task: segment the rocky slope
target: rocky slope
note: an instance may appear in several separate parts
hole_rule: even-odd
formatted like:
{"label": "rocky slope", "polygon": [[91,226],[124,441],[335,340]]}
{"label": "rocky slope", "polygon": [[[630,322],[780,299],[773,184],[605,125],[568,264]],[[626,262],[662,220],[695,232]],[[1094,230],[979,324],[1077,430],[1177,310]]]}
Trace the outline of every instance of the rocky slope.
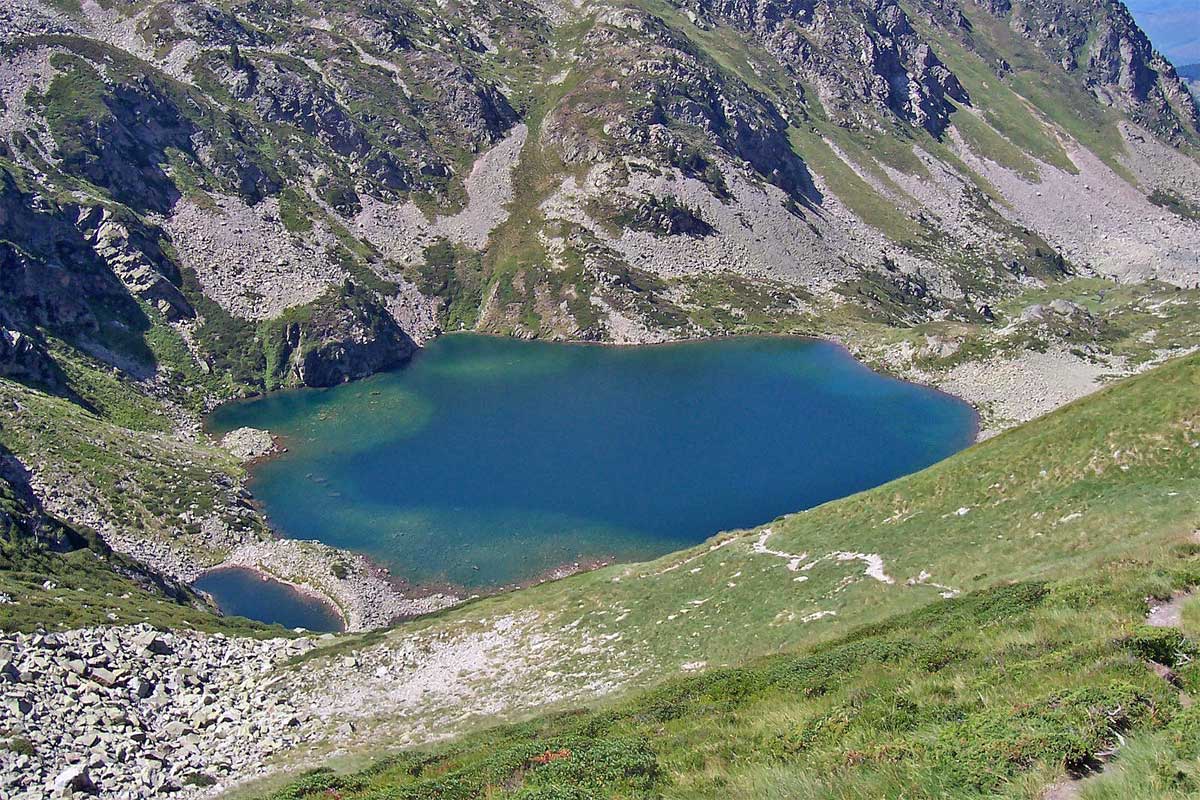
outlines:
{"label": "rocky slope", "polygon": [[[473,327],[519,335],[645,341],[746,329],[736,320],[781,286],[792,298],[759,310],[781,319],[756,328],[822,330],[833,306],[907,322],[940,314],[978,320],[978,309],[1029,284],[1080,272],[1194,284],[1200,175],[1196,105],[1179,77],[1116,2],[740,2],[554,5],[502,0],[444,11],[427,4],[184,2],[21,2],[4,8],[0,36],[6,59],[0,75],[0,207],[15,287],[3,301],[7,374],[53,384],[56,376],[37,348],[46,335],[107,348],[103,359],[123,368],[137,342],[115,340],[169,324],[185,334],[200,365],[232,376],[223,394],[344,380],[401,363],[419,342],[445,328]],[[714,291],[725,295],[736,319],[716,321],[707,314]],[[1155,214],[1154,197],[1175,199],[1170,216]]]}
{"label": "rocky slope", "polygon": [[[878,313],[879,302],[858,289],[864,281],[911,296],[906,315],[973,317],[979,307],[1027,283],[1079,272],[1195,283],[1197,226],[1186,214],[1149,220],[1155,191],[1193,208],[1199,196],[1197,107],[1173,67],[1154,51],[1122,5],[1111,0],[1022,2],[709,2],[557,5],[501,0],[444,10],[417,0],[389,6],[357,2],[21,2],[0,11],[2,208],[16,272],[56,270],[58,297],[38,297],[36,319],[14,311],[34,298],[7,298],[5,329],[31,337],[100,338],[107,321],[131,327],[165,323],[190,331],[196,357],[212,366],[233,358],[240,390],[341,380],[401,362],[415,343],[444,328],[473,327],[525,335],[638,341],[727,331],[700,314],[714,285],[728,291],[733,305],[752,306],[755,290],[780,283],[803,298],[804,324],[820,330],[827,306],[844,300]],[[284,331],[272,322],[316,303],[348,282],[359,287],[354,313],[316,314]],[[673,204],[695,221],[682,226],[642,210],[646,203]],[[299,339],[328,344],[306,349],[307,364],[272,357]],[[5,356],[13,375],[35,375],[27,354]],[[80,307],[104,298],[116,320]]]}
{"label": "rocky slope", "polygon": [[[225,775],[251,772],[272,753],[299,744],[302,716],[270,689],[273,667],[316,646],[312,640],[252,639],[157,632],[149,626],[80,630],[67,632],[0,637],[0,691],[4,706],[3,717],[10,747],[0,748],[0,784],[8,797],[111,793],[114,786],[137,787],[142,797],[206,787]],[[48,760],[49,752],[66,757]]]}
{"label": "rocky slope", "polygon": [[[724,721],[722,745],[734,742],[734,719],[750,725],[743,750],[711,752],[713,718],[691,735],[680,737],[670,723],[680,698],[636,710],[657,741],[695,755],[663,762],[664,778],[702,770],[713,781],[762,764],[812,763],[812,747],[763,748],[763,742],[820,735],[834,719],[832,776],[869,779],[873,766],[922,767],[889,797],[910,791],[916,780],[929,781],[935,798],[950,771],[944,762],[924,768],[929,742],[979,741],[978,767],[1017,796],[1036,796],[1037,778],[1058,778],[1070,762],[1056,756],[1060,747],[1090,755],[1170,722],[1180,709],[1163,701],[1149,717],[1103,729],[1100,743],[1080,751],[1078,732],[1092,727],[1071,717],[1051,736],[1044,729],[1010,737],[1008,725],[1029,718],[1021,694],[1044,699],[1047,710],[1078,704],[1083,721],[1097,717],[1094,695],[1049,695],[1097,680],[1126,687],[1161,680],[1128,653],[1147,654],[1130,616],[1145,617],[1147,595],[1163,598],[1200,580],[1196,549],[1199,422],[1194,398],[1200,377],[1200,356],[1193,355],[1124,383],[894,483],[750,530],[726,532],[697,547],[644,564],[625,564],[494,597],[368,636],[265,640],[185,631],[166,633],[134,624],[42,634],[0,634],[0,788],[21,800],[47,797],[55,782],[105,797],[200,796],[267,772],[311,766],[315,760],[404,747],[421,746],[484,727],[477,764],[521,736],[581,717],[562,713],[496,732],[496,722],[571,707],[693,675],[696,703]],[[758,660],[735,671],[720,668],[798,648],[818,680],[798,690],[791,669],[758,714],[732,714],[726,702],[759,691]],[[454,784],[455,797],[487,797],[519,790],[520,763],[548,748],[540,745],[506,768]],[[879,715],[850,713],[868,697],[882,709],[899,704],[902,721],[842,739],[842,724],[878,725]],[[1021,632],[1003,632],[1002,618],[1030,623],[1027,607],[996,600],[1015,592],[1049,602],[1048,615]],[[928,627],[935,619],[952,620],[979,640],[970,645]],[[1183,669],[1195,643],[1176,641],[1157,657]],[[869,679],[862,691],[840,692],[829,684],[861,672]],[[869,748],[912,735],[904,758]],[[588,724],[568,747],[579,751],[606,729]],[[282,797],[337,794],[318,780]],[[457,744],[412,758],[425,764],[464,750]],[[997,796],[998,786],[962,787],[962,797]],[[851,647],[844,661],[822,660],[837,640]],[[446,770],[417,771],[390,780],[446,778]],[[1047,633],[1069,616],[1090,625]],[[896,627],[895,615],[916,609],[913,626]],[[835,718],[812,710],[826,701],[841,705]],[[895,683],[910,659],[919,666],[909,682]],[[935,709],[920,725],[911,722],[916,709]],[[1012,747],[1012,757],[996,757],[996,742]],[[609,762],[580,759],[584,771]],[[595,714],[608,718],[614,707],[606,702]],[[880,637],[882,650],[861,648]]]}

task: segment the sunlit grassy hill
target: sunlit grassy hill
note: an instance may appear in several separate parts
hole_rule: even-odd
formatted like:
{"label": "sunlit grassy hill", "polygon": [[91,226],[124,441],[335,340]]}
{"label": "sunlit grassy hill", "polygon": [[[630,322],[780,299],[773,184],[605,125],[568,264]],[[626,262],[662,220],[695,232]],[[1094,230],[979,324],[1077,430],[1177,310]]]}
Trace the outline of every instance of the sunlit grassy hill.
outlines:
{"label": "sunlit grassy hill", "polygon": [[[341,797],[589,797],[593,796],[878,797],[1034,796],[1045,781],[1067,768],[1083,770],[1132,732],[1194,760],[1196,715],[1182,709],[1178,693],[1142,663],[1149,658],[1179,669],[1185,686],[1194,681],[1191,642],[1175,632],[1145,630],[1146,601],[1200,582],[1200,506],[1200,356],[1190,356],[1129,380],[891,484],[750,530],[723,534],[700,547],[646,564],[614,567],[479,602],[355,642],[343,639],[332,657],[308,658],[299,670],[305,681],[343,680],[343,708],[366,733],[359,741],[379,749],[469,729],[546,706],[565,708],[605,693],[626,698],[596,711],[569,713],[479,733],[430,754],[404,754],[356,776],[308,778],[286,792],[291,797],[332,790]],[[416,646],[438,658],[457,652],[475,661],[405,707],[387,706],[386,698],[424,677],[419,667],[372,676],[394,653]],[[443,689],[458,698],[453,714],[438,700]],[[1179,786],[1198,788],[1185,768]],[[346,672],[344,658],[353,651],[356,669]]]}

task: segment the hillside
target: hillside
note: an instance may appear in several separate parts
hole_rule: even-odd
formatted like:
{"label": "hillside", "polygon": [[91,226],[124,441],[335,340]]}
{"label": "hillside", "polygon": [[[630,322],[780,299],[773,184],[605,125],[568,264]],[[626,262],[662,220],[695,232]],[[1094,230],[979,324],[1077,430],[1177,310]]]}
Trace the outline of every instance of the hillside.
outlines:
{"label": "hillside", "polygon": [[[301,659],[227,681],[238,660],[205,675],[210,717],[192,715],[196,694],[156,700],[156,720],[179,720],[198,754],[155,766],[156,781],[169,783],[197,771],[216,781],[248,774],[335,755],[421,744],[543,709],[561,709],[627,693],[690,671],[709,674],[593,717],[554,719],[456,744],[450,756],[404,757],[386,771],[345,785],[365,789],[423,779],[412,796],[427,796],[452,777],[462,797],[499,785],[536,753],[581,747],[579,732],[594,731],[596,752],[579,769],[594,769],[600,797],[630,789],[626,777],[646,789],[694,786],[702,796],[723,780],[786,785],[786,775],[848,757],[845,780],[892,785],[918,776],[933,797],[943,779],[967,797],[1000,788],[1014,796],[1113,747],[1116,735],[1171,733],[1178,700],[1129,654],[1166,648],[1137,633],[1147,596],[1164,598],[1196,582],[1197,404],[1200,388],[1200,356],[1188,356],[1115,386],[891,484],[750,530],[722,534],[700,547],[646,564],[621,565],[478,601],[383,632],[324,639]],[[22,728],[37,748],[61,722],[53,681],[16,690],[31,703]],[[863,728],[847,710],[891,696],[884,687],[916,692],[893,729]],[[943,766],[1012,746],[1022,748],[998,771]],[[805,742],[806,722],[825,717],[851,738]],[[141,762],[103,762],[95,780],[122,785]],[[246,740],[246,713],[260,706],[275,735]],[[729,673],[723,667],[798,647],[817,648]],[[11,636],[18,659],[34,658],[50,644]],[[124,654],[126,671],[156,670],[158,655]],[[825,688],[785,702],[777,692],[812,681]],[[1080,730],[1078,717],[1109,708],[1110,722]],[[725,738],[695,738],[718,718]],[[111,748],[137,731],[113,728]],[[143,628],[116,628],[117,640],[141,635]],[[921,678],[943,668],[962,679]],[[636,772],[610,777],[630,757]],[[1028,701],[1028,715],[1008,718]],[[32,761],[49,774],[53,761]],[[776,743],[763,750],[765,729]]]}
{"label": "hillside", "polygon": [[[63,337],[122,369],[147,360],[127,334],[173,324],[202,365],[222,374],[212,397],[291,384],[326,385],[395,365],[436,331],[470,328],[516,335],[637,342],[737,331],[826,331],[836,309],[893,322],[987,319],[983,309],[1033,284],[1081,274],[1194,285],[1200,176],[1196,105],[1171,65],[1156,53],[1119,2],[865,4],[849,0],[794,7],[781,3],[531,4],[507,0],[441,10],[421,3],[88,2],[20,0],[3,11],[3,194],[12,285],[5,300],[6,328],[30,337],[13,371],[53,380],[42,336]],[[62,279],[50,286],[33,279],[47,269]]]}
{"label": "hillside", "polygon": [[[678,673],[703,672],[593,712],[569,713],[482,733],[435,751],[386,757],[359,775],[309,777],[277,796],[302,797],[332,789],[341,796],[599,796],[790,796],[1034,797],[1065,770],[1085,773],[1116,750],[1117,770],[1099,780],[1087,796],[1186,797],[1198,790],[1194,767],[1175,772],[1162,758],[1195,764],[1195,721],[1171,686],[1140,662],[1151,658],[1180,671],[1174,680],[1193,691],[1195,641],[1144,627],[1148,598],[1166,598],[1197,583],[1196,434],[1200,360],[1193,356],[1133,379],[893,484],[752,530],[721,535],[702,547],[645,565],[620,566],[478,603],[356,645],[352,671],[342,661],[346,645],[324,662],[310,655],[301,668],[306,680],[338,687],[341,706],[323,721],[340,727],[339,751],[355,740],[389,748],[476,727],[514,698],[522,706],[568,707],[599,691],[621,694]],[[797,641],[824,643],[747,664],[746,658],[793,649]],[[1194,600],[1184,611],[1188,634],[1196,635]]]}
{"label": "hillside", "polygon": [[[162,627],[188,627],[242,634],[264,633],[272,629],[245,620],[215,618],[203,599],[185,585],[169,579],[134,559],[113,550],[96,531],[67,524],[42,509],[23,472],[7,450],[0,446],[0,605],[4,605],[1,618],[5,630],[93,626],[138,620]],[[80,603],[79,593],[86,595]]]}
{"label": "hillside", "polygon": [[[336,795],[343,798],[516,797],[826,798],[831,797],[1043,797],[1047,787],[1073,797],[1178,798],[1196,796],[1197,714],[1184,700],[1196,687],[1195,599],[1186,606],[1188,636],[1144,625],[1144,595],[1197,579],[1194,543],[1155,569],[1127,567],[1085,574],[1082,581],[1023,582],[970,594],[866,628],[818,647],[680,680],[600,710],[560,714],[475,735],[439,749],[379,757],[368,768],[345,776],[321,769],[268,796],[277,800]],[[1085,778],[1116,753],[1106,774]]]}
{"label": "hillside", "polygon": [[1200,187],[1195,106],[1172,67],[1154,51],[1120,4],[905,3],[876,7],[849,0],[812,5],[482,3],[445,12],[426,3],[22,1],[0,8],[0,266],[0,395],[32,413],[8,413],[0,435],[46,509],[169,578],[186,582],[220,562],[256,566],[330,597],[354,629],[441,604],[400,597],[356,556],[274,540],[246,493],[243,467],[201,432],[201,415],[223,399],[299,385],[328,385],[402,365],[428,336],[464,328],[503,334],[634,343],[732,333],[798,333],[836,338],[872,366],[961,395],[981,411],[985,436],[1049,411],[1106,383],[1199,346]]}
{"label": "hillside", "polygon": [[[283,795],[360,796],[868,796],[914,785],[926,796],[1035,796],[1045,782],[1108,755],[1123,736],[1133,780],[1156,780],[1163,752],[1190,765],[1171,791],[1191,792],[1193,715],[1137,659],[1158,659],[1191,687],[1193,642],[1140,630],[1146,600],[1197,584],[1194,551],[1200,315],[1200,116],[1187,84],[1116,0],[478,0],[9,0],[0,6],[0,793],[33,800],[46,782],[114,797],[129,792],[201,795],[258,775],[468,735],[431,755],[401,756],[354,778],[313,777]],[[798,334],[833,338],[875,369],[956,393],[980,410],[982,443],[915,476],[647,564],[620,565],[481,600],[403,590],[357,554],[275,536],[247,487],[247,463],[267,450],[261,431],[216,442],[203,416],[226,400],[295,387],[326,387],[403,366],[429,338],[458,329],[527,338],[638,344],[732,334]],[[316,639],[218,614],[189,584],[210,567],[232,564],[256,568],[333,602],[352,634]],[[605,707],[483,732],[489,726],[598,702]],[[1094,797],[1134,791],[1110,775]],[[712,727],[727,733],[727,751],[703,739]]]}

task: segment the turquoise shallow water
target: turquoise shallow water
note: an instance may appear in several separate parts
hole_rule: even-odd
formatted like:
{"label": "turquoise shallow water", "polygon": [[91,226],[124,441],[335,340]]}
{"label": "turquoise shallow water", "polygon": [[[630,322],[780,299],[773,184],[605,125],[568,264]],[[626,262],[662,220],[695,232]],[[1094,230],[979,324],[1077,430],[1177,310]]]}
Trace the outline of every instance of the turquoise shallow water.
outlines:
{"label": "turquoise shallow water", "polygon": [[240,568],[221,568],[202,575],[194,584],[198,588],[211,594],[224,614],[242,616],[291,628],[301,627],[312,631],[325,632],[341,631],[344,627],[340,616],[327,604],[304,596],[287,584],[266,577],[252,570]]}
{"label": "turquoise shallow water", "polygon": [[366,553],[411,582],[491,587],[532,579],[557,566],[580,560],[650,558],[700,541],[720,530],[750,526],[876,485],[931,464],[970,444],[976,432],[976,416],[967,405],[947,395],[875,374],[833,344],[803,339],[741,338],[652,347],[624,348],[532,342],[456,334],[436,339],[405,369],[332,389],[291,391],[217,408],[209,422],[217,433],[246,425],[284,435],[289,453],[255,467],[251,486],[279,532]]}

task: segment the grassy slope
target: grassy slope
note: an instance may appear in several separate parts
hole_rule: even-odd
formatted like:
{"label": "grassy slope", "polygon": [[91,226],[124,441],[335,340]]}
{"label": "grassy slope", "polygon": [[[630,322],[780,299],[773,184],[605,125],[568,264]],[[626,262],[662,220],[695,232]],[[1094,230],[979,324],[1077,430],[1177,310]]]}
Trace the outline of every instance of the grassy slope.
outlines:
{"label": "grassy slope", "polygon": [[[312,775],[282,791],[282,798],[334,795],[344,798],[585,798],[591,796],[806,798],[1032,796],[1064,769],[1082,769],[1125,735],[1134,735],[1127,770],[1116,770],[1087,790],[1095,796],[1183,796],[1199,791],[1200,713],[1182,708],[1176,691],[1146,668],[1147,657],[1177,667],[1190,691],[1200,687],[1200,668],[1188,663],[1197,646],[1176,632],[1145,628],[1146,598],[1200,583],[1200,546],[1195,543],[1200,485],[1200,356],[1190,356],[1116,386],[890,485],[774,522],[769,548],[823,554],[838,548],[881,553],[896,585],[861,579],[842,588],[841,579],[861,570],[818,567],[800,584],[782,559],[750,551],[757,534],[738,534],[732,545],[599,572],[481,602],[431,622],[447,631],[492,614],[528,609],[604,628],[605,610],[622,605],[629,615],[607,629],[643,643],[641,655],[654,657],[659,676],[684,661],[736,662],[784,649],[736,668],[715,669],[597,709],[554,716],[475,734],[437,751],[388,757],[353,776]],[[934,573],[934,581],[974,591],[940,602],[930,589],[903,585],[922,569]],[[816,622],[780,621],[780,609],[834,608],[840,615]],[[680,614],[693,596],[714,599]],[[1199,609],[1189,608],[1186,631],[1193,632]]]}
{"label": "grassy slope", "polygon": [[240,618],[219,616],[181,601],[171,599],[131,576],[135,567],[130,561],[101,547],[86,547],[61,554],[27,541],[19,543],[5,542],[0,547],[0,593],[9,596],[9,602],[0,606],[0,631],[61,630],[92,626],[145,623],[161,628],[192,629],[248,636],[281,636],[290,634],[280,626],[269,626]]}
{"label": "grassy slope", "polygon": [[[141,536],[150,546],[187,548],[200,564],[221,561],[227,544],[210,542],[202,530],[205,518],[218,519],[231,529],[266,535],[260,516],[237,496],[243,466],[223,450],[172,435],[168,407],[123,377],[60,343],[53,342],[76,403],[0,378],[0,452],[10,452],[45,481],[53,480],[76,518],[101,518],[124,537]],[[191,627],[237,634],[281,633],[281,629],[219,616],[165,596],[140,576],[144,570],[127,558],[111,553],[95,534],[89,534],[91,545],[68,552],[52,552],[24,537],[11,536],[0,559],[0,591],[14,602],[0,606],[0,630],[58,629],[92,625],[146,622],[165,627]]]}
{"label": "grassy slope", "polygon": [[[1197,713],[1182,712],[1176,694],[1141,663],[1147,653],[1197,652],[1190,642],[1139,627],[1143,593],[1200,578],[1200,565],[1190,550],[1165,570],[1114,569],[1095,576],[1095,582],[1020,583],[982,591],[867,628],[823,646],[674,682],[602,710],[562,714],[481,733],[433,753],[409,753],[385,759],[356,775],[312,774],[274,796],[280,800],[334,793],[341,798],[502,797],[712,797],[719,793],[733,798],[902,797],[1029,797],[1065,767],[1079,768],[1131,730],[1165,736],[1196,732]],[[1189,668],[1184,678],[1193,686],[1198,676]]]}
{"label": "grassy slope", "polygon": [[[261,532],[261,523],[249,509],[237,508],[230,500],[236,493],[236,481],[243,467],[229,454],[212,446],[188,442],[163,433],[135,430],[120,426],[65,399],[53,397],[0,378],[0,422],[0,443],[17,455],[27,466],[48,477],[52,476],[63,490],[82,500],[84,507],[94,509],[116,529],[145,536],[150,539],[177,538],[182,533],[199,561],[214,563],[224,554],[219,545],[206,545],[200,522],[209,515],[218,517],[231,528]],[[140,397],[130,390],[128,397]]]}
{"label": "grassy slope", "polygon": [[[540,784],[560,786],[529,797],[627,796],[660,791],[672,796],[899,797],[901,787],[913,787],[910,797],[1031,796],[1047,777],[1112,745],[1117,731],[1148,731],[1154,742],[1196,729],[1195,711],[1179,714],[1178,699],[1139,662],[1148,650],[1169,662],[1191,644],[1144,642],[1145,598],[1200,581],[1193,534],[1200,522],[1200,356],[1190,356],[1115,386],[890,485],[772,522],[769,549],[819,557],[838,550],[881,554],[894,585],[864,577],[862,562],[828,562],[793,573],[784,558],[753,552],[760,531],[726,534],[699,548],[645,565],[615,567],[473,604],[391,632],[399,639],[421,629],[460,630],[506,615],[537,614],[547,636],[617,634],[624,648],[557,667],[596,679],[618,664],[642,687],[699,660],[712,666],[786,652],[735,670],[714,670],[591,714],[559,716],[477,735],[430,756],[407,755],[338,784],[342,797],[506,796]],[[933,581],[969,592],[961,598],[940,602],[935,587],[905,584],[926,570]],[[549,679],[536,671],[515,691],[537,691]],[[836,615],[805,623],[803,616],[823,609]]]}

